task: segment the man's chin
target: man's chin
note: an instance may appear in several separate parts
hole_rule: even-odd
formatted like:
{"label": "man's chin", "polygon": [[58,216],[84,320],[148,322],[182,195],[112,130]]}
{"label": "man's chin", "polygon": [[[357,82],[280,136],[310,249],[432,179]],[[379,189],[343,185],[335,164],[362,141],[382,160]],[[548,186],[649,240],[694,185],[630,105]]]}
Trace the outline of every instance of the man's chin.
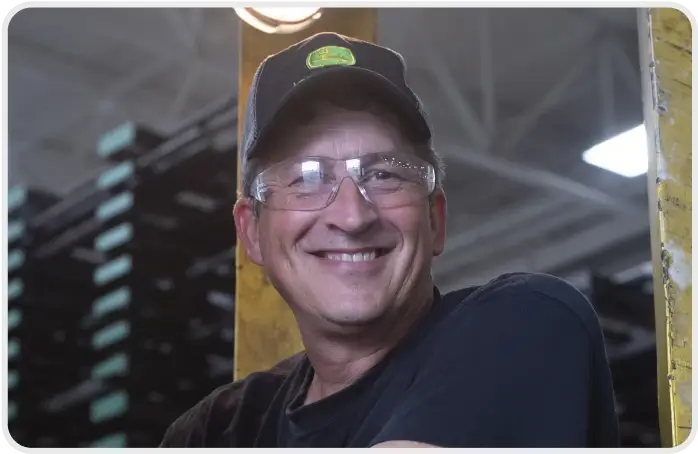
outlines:
{"label": "man's chin", "polygon": [[375,300],[375,298],[360,300],[356,298],[339,300],[335,299],[331,305],[324,305],[321,309],[321,316],[327,322],[338,327],[349,328],[359,328],[374,325],[381,322],[387,312],[387,304],[379,300]]}

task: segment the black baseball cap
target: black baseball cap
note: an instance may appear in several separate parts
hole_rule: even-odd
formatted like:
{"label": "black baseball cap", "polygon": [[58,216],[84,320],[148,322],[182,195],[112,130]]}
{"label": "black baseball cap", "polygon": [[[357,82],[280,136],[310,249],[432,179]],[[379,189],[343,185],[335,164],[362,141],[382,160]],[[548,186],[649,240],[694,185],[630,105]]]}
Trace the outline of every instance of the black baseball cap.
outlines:
{"label": "black baseball cap", "polygon": [[250,157],[254,156],[259,140],[271,129],[282,110],[293,102],[310,99],[321,87],[358,92],[368,92],[377,99],[393,108],[411,127],[417,138],[427,142],[431,140],[432,133],[421,101],[406,83],[406,67],[403,57],[393,50],[365,41],[333,33],[319,33],[301,41],[265,59],[259,66],[252,82],[245,111],[243,130],[240,146],[243,168]]}

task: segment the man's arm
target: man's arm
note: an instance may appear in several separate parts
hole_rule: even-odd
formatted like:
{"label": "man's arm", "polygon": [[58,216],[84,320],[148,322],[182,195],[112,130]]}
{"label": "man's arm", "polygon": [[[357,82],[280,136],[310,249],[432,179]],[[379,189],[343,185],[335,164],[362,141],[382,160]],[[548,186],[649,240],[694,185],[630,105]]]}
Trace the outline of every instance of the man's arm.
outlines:
{"label": "man's arm", "polygon": [[236,410],[241,386],[239,382],[220,386],[176,418],[167,429],[158,447],[163,448],[181,448],[208,447],[210,433],[216,434],[223,429],[219,425],[228,423],[219,420],[221,413],[231,418]]}
{"label": "man's arm", "polygon": [[[592,396],[594,389],[594,356],[603,353],[596,348],[588,329],[579,316],[567,303],[532,287],[523,279],[485,294],[483,298],[466,302],[445,328],[435,352],[431,352],[407,397],[374,441],[376,447],[396,447],[413,442],[423,446],[464,447],[470,446],[497,447],[584,447],[590,444]],[[589,304],[575,289],[562,291],[559,298],[582,299],[571,302],[581,307]]]}
{"label": "man's arm", "polygon": [[243,446],[249,445],[258,428],[255,424],[261,419],[260,409],[265,409],[275,394],[284,378],[296,367],[303,357],[302,352],[283,360],[265,372],[252,374],[243,379],[220,386],[181,415],[168,427],[160,443],[159,448],[174,447],[235,447],[238,443]]}
{"label": "man's arm", "polygon": [[168,427],[158,447],[160,448],[183,447],[205,447],[206,422],[211,405],[210,398],[201,401],[181,415]]}

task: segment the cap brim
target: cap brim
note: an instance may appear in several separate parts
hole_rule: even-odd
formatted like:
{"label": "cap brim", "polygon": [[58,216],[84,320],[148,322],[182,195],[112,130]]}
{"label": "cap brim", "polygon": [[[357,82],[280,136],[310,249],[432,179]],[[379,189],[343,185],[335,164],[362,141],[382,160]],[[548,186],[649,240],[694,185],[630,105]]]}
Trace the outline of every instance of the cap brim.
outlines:
{"label": "cap brim", "polygon": [[254,154],[257,144],[276,124],[280,114],[297,102],[320,92],[322,88],[345,89],[364,92],[368,91],[379,102],[392,110],[398,115],[412,125],[411,131],[420,139],[427,141],[431,139],[431,130],[422,112],[413,100],[409,97],[394,84],[378,73],[362,68],[350,66],[326,68],[311,75],[299,82],[281,99],[273,116],[265,125],[261,126],[256,139],[248,149],[247,156]]}

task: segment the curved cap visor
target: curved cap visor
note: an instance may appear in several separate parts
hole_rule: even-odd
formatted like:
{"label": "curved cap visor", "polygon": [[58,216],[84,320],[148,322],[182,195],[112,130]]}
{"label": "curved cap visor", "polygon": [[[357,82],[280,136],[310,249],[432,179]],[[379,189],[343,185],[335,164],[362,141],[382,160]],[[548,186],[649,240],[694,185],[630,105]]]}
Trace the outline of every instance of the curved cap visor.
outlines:
{"label": "curved cap visor", "polygon": [[383,76],[373,71],[362,68],[345,66],[343,67],[327,68],[309,76],[297,83],[279,102],[270,120],[261,127],[256,137],[245,152],[245,159],[254,154],[258,144],[266,134],[273,133],[274,128],[281,113],[299,103],[309,100],[316,94],[321,98],[321,89],[339,89],[364,93],[368,92],[397,115],[413,126],[415,132],[419,138],[427,141],[431,139],[431,130],[424,115],[418,106],[416,99],[412,99],[402,90]]}

